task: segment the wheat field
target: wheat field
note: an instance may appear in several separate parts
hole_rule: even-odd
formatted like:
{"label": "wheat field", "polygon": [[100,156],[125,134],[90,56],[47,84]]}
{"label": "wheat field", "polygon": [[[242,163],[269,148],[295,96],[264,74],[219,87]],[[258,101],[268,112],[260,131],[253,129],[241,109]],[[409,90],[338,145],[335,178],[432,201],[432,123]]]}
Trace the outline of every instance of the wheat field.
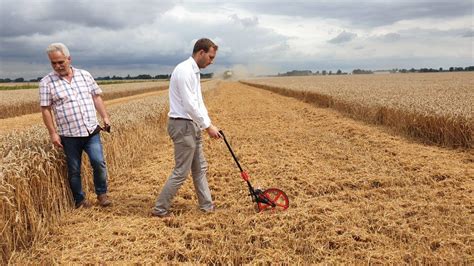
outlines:
{"label": "wheat field", "polygon": [[[2,243],[2,256],[4,261],[15,248],[28,246],[40,236],[47,232],[50,224],[54,224],[61,215],[71,208],[71,198],[68,186],[64,179],[65,173],[65,162],[62,153],[50,146],[48,134],[43,125],[39,124],[22,131],[17,131],[1,136],[0,154],[2,154],[2,163],[0,167],[1,180],[0,193],[2,200],[0,207],[2,215],[2,239],[6,242]],[[139,159],[148,144],[153,143],[153,132],[162,127],[166,116],[167,96],[165,91],[160,95],[119,104],[109,109],[111,119],[114,121],[114,132],[109,136],[104,136],[104,140],[109,174],[124,170]],[[91,172],[86,171],[85,184],[90,183]],[[216,84],[207,83],[206,89],[212,89]],[[113,141],[106,141],[109,137]]]}
{"label": "wheat field", "polygon": [[394,74],[378,75],[313,76],[305,77],[285,77],[250,79],[243,81],[244,84],[253,85],[319,105],[336,109],[345,113],[352,117],[376,124],[386,125],[404,134],[414,137],[427,143],[453,147],[462,147],[469,148],[473,147],[474,121],[474,91],[473,86],[474,74],[468,72],[465,73]]}
{"label": "wheat field", "polygon": [[[0,91],[0,119],[34,113],[39,111],[39,88],[34,89],[16,90],[8,90]],[[133,82],[114,84],[99,85],[103,91],[103,99],[107,100],[129,96],[154,91],[167,89],[168,81],[155,81],[151,82],[141,82],[135,83]]]}
{"label": "wheat field", "polygon": [[[46,130],[40,125],[27,131],[2,136],[0,151],[2,155],[0,194],[2,254],[2,262],[14,264],[121,264],[143,263],[176,264],[362,264],[470,264],[474,262],[474,250],[472,246],[473,219],[474,155],[470,149],[448,149],[412,141],[387,129],[358,121],[329,108],[319,108],[311,104],[239,83],[211,81],[205,83],[205,101],[214,123],[224,131],[244,168],[248,170],[254,187],[276,187],[286,191],[290,200],[290,207],[286,212],[256,214],[246,188],[224,143],[205,136],[205,151],[209,166],[208,177],[212,194],[218,209],[217,213],[203,214],[198,210],[192,182],[188,180],[178,193],[172,206],[173,218],[162,220],[149,215],[156,197],[173,167],[173,146],[166,133],[167,94],[121,102],[109,109],[113,123],[112,135],[102,134],[109,173],[110,195],[115,205],[111,208],[73,209],[65,178],[65,169],[61,151],[51,148]],[[89,199],[93,201],[94,197],[90,171],[86,171],[84,178]]]}

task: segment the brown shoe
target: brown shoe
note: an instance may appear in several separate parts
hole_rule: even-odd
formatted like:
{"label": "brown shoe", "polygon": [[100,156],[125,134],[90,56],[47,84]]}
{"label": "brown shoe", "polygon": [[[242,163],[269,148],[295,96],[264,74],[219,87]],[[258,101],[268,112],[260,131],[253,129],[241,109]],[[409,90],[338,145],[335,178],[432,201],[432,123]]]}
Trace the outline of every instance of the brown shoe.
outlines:
{"label": "brown shoe", "polygon": [[168,212],[159,212],[154,209],[151,211],[151,215],[155,217],[162,218],[168,218],[173,216],[172,213]]}
{"label": "brown shoe", "polygon": [[91,206],[91,204],[85,199],[82,200],[82,201],[76,204],[75,205],[76,210],[78,208],[90,208]]}
{"label": "brown shoe", "polygon": [[112,203],[108,198],[107,194],[105,193],[97,196],[98,202],[101,207],[106,207],[111,205]]}

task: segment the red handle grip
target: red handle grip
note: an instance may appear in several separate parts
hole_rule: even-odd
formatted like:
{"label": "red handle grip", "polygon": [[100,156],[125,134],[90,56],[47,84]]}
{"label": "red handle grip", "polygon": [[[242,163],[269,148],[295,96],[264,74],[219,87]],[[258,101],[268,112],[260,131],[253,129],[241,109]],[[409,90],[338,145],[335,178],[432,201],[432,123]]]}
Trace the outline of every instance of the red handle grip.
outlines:
{"label": "red handle grip", "polygon": [[248,173],[244,171],[242,172],[241,173],[241,177],[246,181],[248,181],[250,177]]}

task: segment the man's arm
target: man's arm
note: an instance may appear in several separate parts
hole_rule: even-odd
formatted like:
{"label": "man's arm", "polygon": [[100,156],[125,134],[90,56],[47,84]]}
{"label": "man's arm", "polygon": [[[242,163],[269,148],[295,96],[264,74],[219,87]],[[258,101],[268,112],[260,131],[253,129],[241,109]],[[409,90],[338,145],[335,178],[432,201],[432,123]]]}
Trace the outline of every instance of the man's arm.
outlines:
{"label": "man's arm", "polygon": [[93,99],[95,107],[100,116],[102,117],[103,121],[106,125],[110,125],[110,120],[108,115],[106,111],[105,105],[100,95],[93,95]]}
{"label": "man's arm", "polygon": [[41,106],[41,110],[43,121],[49,133],[51,141],[54,145],[58,147],[63,148],[60,137],[57,133],[57,132],[54,126],[53,117],[50,106]]}
{"label": "man's arm", "polygon": [[195,98],[197,98],[191,84],[192,84],[193,78],[191,75],[184,75],[179,77],[177,81],[178,85],[181,89],[182,96],[183,106],[185,110],[191,117],[200,127],[205,129],[208,134],[211,138],[218,139],[222,137],[219,132],[219,129],[215,126],[211,124],[211,121],[206,111],[205,113],[202,113],[198,107]]}

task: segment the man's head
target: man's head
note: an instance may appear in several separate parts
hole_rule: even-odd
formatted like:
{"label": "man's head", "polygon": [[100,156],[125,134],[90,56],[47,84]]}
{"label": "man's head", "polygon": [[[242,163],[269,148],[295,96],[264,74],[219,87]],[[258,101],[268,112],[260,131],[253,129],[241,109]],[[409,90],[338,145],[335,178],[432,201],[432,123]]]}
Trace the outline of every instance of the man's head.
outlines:
{"label": "man's head", "polygon": [[214,58],[215,58],[218,48],[218,46],[214,44],[211,40],[206,38],[201,38],[203,39],[200,39],[195,43],[192,56],[196,62],[199,68],[203,69],[204,68],[213,63]]}
{"label": "man's head", "polygon": [[50,44],[47,48],[46,51],[50,60],[52,68],[61,76],[68,76],[71,70],[70,67],[71,59],[70,54],[68,49],[64,44],[60,43],[52,43],[54,44]]}

